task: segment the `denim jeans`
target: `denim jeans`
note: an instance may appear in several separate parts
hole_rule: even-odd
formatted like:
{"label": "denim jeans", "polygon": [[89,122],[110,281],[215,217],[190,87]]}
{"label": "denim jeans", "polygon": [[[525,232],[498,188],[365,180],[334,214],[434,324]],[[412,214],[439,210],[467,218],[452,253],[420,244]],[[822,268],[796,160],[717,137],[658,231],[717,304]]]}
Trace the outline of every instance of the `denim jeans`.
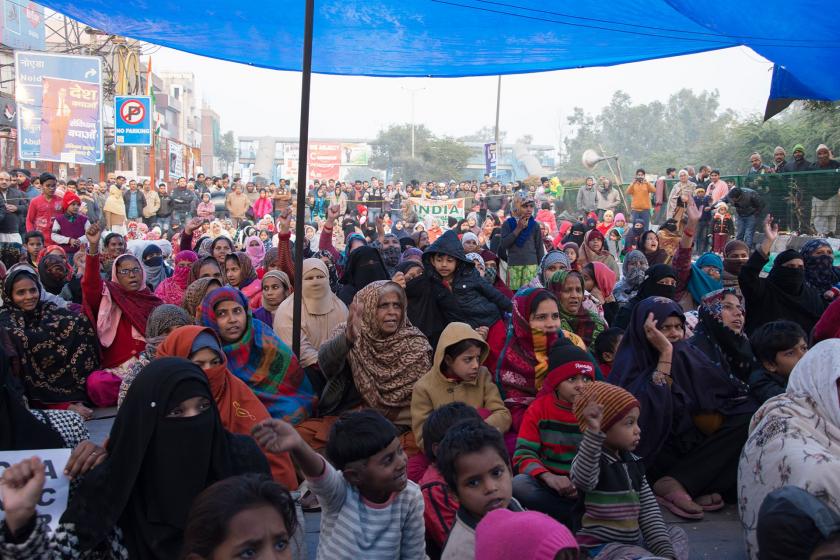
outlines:
{"label": "denim jeans", "polygon": [[649,210],[639,211],[631,210],[631,221],[627,224],[627,228],[632,228],[633,223],[638,220],[642,220],[644,222],[644,226],[643,231],[648,231],[650,224],[651,215]]}
{"label": "denim jeans", "polygon": [[695,235],[695,242],[696,252],[699,256],[708,251],[709,243],[708,235],[710,232],[710,221],[701,221],[698,223]]}
{"label": "denim jeans", "polygon": [[753,237],[757,219],[756,215],[746,216],[740,216],[736,214],[735,218],[737,234],[735,239],[743,241],[752,249],[753,243]]}

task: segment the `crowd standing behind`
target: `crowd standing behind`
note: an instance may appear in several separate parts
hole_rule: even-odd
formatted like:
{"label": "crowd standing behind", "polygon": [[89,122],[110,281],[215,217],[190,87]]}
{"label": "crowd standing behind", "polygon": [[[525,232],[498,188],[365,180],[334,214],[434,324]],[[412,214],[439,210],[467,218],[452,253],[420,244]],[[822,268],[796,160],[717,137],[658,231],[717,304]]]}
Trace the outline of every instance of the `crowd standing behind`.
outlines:
{"label": "crowd standing behind", "polygon": [[[696,522],[736,503],[751,559],[833,557],[840,553],[840,274],[831,240],[815,236],[800,248],[774,253],[781,221],[767,212],[766,190],[723,182],[719,169],[671,168],[652,182],[641,168],[630,185],[619,189],[607,177],[588,177],[569,208],[556,178],[531,184],[469,181],[455,182],[316,181],[306,189],[304,238],[295,237],[296,189],[286,183],[258,185],[227,176],[180,178],[172,185],[115,177],[102,182],[61,180],[22,169],[0,173],[0,411],[0,450],[74,449],[63,473],[73,480],[68,505],[54,529],[38,514],[45,465],[35,456],[5,468],[0,483],[5,518],[0,525],[0,558],[199,559],[238,557],[303,558],[303,519],[296,507],[322,511],[318,559],[512,558],[565,559],[689,558],[687,534],[663,519],[662,510]],[[772,167],[753,153],[746,179],[755,187],[766,174],[840,168],[823,144],[811,164],[799,144],[788,162],[784,148],[775,148]],[[461,218],[419,220],[411,199],[464,199]],[[91,442],[84,425],[96,408],[118,407],[111,434],[102,445]],[[830,201],[814,201],[814,227],[823,234],[837,229]],[[291,351],[294,290],[302,291],[300,355]],[[296,277],[293,256],[299,243],[304,255],[302,277]]]}

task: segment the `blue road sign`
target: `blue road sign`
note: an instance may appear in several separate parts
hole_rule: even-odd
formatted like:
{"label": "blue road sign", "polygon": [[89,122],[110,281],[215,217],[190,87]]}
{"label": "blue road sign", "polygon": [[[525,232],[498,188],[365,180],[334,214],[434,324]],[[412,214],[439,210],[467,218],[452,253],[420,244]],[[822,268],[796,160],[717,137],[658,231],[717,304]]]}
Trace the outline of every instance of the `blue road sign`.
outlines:
{"label": "blue road sign", "polygon": [[152,108],[150,96],[115,96],[115,144],[122,146],[150,146],[152,142]]}

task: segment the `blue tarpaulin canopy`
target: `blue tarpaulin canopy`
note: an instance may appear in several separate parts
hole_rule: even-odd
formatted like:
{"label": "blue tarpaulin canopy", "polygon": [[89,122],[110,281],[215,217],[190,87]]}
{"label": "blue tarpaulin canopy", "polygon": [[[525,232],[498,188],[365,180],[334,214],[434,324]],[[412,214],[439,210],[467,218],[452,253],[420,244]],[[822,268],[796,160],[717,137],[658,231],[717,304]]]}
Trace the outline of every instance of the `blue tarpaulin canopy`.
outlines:
{"label": "blue tarpaulin canopy", "polygon": [[[813,1],[783,2],[779,0],[607,0],[316,0],[314,13],[313,72],[328,74],[401,77],[454,77],[522,73],[608,65],[688,54],[742,45],[748,46],[775,64],[770,100],[805,99],[840,100],[840,74],[836,70],[840,55],[840,32],[831,3]],[[101,30],[208,57],[282,70],[301,71],[304,11],[304,0],[120,0],[49,0],[40,3]]]}

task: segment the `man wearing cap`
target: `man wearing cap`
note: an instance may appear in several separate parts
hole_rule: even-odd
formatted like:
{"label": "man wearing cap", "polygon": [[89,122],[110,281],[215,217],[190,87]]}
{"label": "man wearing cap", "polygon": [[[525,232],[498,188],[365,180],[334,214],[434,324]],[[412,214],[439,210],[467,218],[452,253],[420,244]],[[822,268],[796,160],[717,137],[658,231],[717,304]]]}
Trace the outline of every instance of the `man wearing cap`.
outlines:
{"label": "man wearing cap", "polygon": [[812,166],[812,170],[823,170],[840,168],[840,162],[831,158],[831,150],[824,144],[820,144],[816,150],[817,161]]}
{"label": "man wearing cap", "polygon": [[40,231],[44,237],[46,246],[53,244],[51,237],[52,224],[54,217],[62,212],[62,201],[55,196],[56,184],[56,177],[49,173],[43,173],[39,178],[42,188],[42,193],[31,200],[27,214],[26,221],[27,231]]}
{"label": "man wearing cap", "polygon": [[784,148],[778,145],[774,150],[774,165],[773,169],[775,173],[782,173],[791,172],[792,170],[786,160],[786,152]]}
{"label": "man wearing cap", "polygon": [[28,209],[29,201],[26,195],[12,185],[10,174],[3,171],[0,174],[0,258],[6,266],[10,267],[17,263],[20,257],[22,246],[21,230]]}
{"label": "man wearing cap", "polygon": [[811,167],[812,163],[805,158],[805,151],[802,144],[795,144],[793,151],[793,155],[794,161],[790,164],[791,170],[795,172],[808,171]]}
{"label": "man wearing cap", "polygon": [[32,184],[30,171],[23,169],[16,169],[11,172],[12,177],[17,183],[18,189],[22,192],[31,200],[35,198],[41,194],[39,189],[38,189]]}

